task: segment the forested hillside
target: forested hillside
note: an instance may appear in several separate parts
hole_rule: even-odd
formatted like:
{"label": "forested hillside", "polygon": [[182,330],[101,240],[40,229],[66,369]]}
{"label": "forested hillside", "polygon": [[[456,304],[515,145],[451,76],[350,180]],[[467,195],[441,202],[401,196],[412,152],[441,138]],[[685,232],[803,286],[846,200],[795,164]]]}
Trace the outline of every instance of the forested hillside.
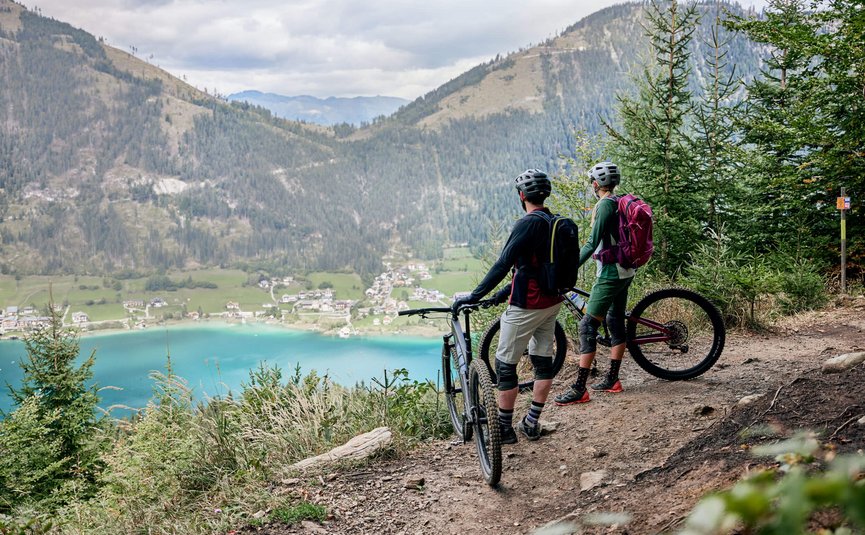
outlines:
{"label": "forested hillside", "polygon": [[[146,63],[102,43],[88,33],[29,11],[9,0],[0,0],[0,163],[2,258],[0,270],[7,273],[100,272],[214,265],[264,264],[285,269],[350,269],[366,274],[377,271],[381,257],[393,244],[405,244],[421,255],[435,257],[445,242],[482,242],[489,221],[506,221],[519,211],[509,184],[513,176],[529,166],[556,171],[575,146],[574,131],[600,132],[602,120],[613,118],[617,92],[629,90],[649,43],[640,25],[645,15],[641,4],[624,4],[605,9],[569,27],[561,36],[483,64],[411,103],[394,116],[359,130],[346,124],[329,129],[277,119],[261,108],[221,100],[189,86]],[[704,20],[693,36],[693,85],[706,76],[709,28],[718,8],[715,3],[698,8]],[[729,60],[738,65],[737,76],[751,77],[760,64],[759,49],[738,33],[730,37]]]}

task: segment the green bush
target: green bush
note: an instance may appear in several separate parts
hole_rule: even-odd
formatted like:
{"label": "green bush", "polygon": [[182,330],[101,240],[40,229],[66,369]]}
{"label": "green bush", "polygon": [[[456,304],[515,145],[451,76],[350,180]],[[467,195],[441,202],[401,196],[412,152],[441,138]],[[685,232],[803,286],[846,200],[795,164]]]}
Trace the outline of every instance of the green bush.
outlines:
{"label": "green bush", "polygon": [[837,457],[829,462],[827,469],[808,470],[808,466],[816,464],[815,453],[820,446],[814,438],[803,435],[777,444],[755,448],[754,453],[759,456],[774,456],[780,468],[761,471],[739,482],[730,489],[704,497],[691,512],[680,535],[711,535],[735,532],[780,535],[810,533],[809,522],[815,513],[826,510],[838,511],[843,525],[832,531],[823,530],[819,533],[852,534],[851,528],[865,529],[865,459],[862,455]]}
{"label": "green bush", "polygon": [[715,234],[711,244],[701,244],[691,256],[691,263],[686,269],[683,283],[703,294],[719,307],[727,323],[731,325],[758,328],[774,314],[791,314],[820,307],[828,301],[826,282],[817,264],[780,251],[772,255],[743,254],[731,250],[724,235]]}
{"label": "green bush", "polygon": [[767,258],[761,255],[747,255],[734,252],[728,245],[724,236],[717,234],[711,244],[700,244],[695,252],[691,254],[691,263],[686,267],[685,275],[682,279],[683,284],[704,295],[718,307],[728,325],[754,327],[759,327],[767,314],[769,301],[778,291],[778,274],[770,265]]}
{"label": "green bush", "polygon": [[790,262],[784,266],[779,274],[780,295],[778,301],[783,314],[792,314],[821,307],[828,301],[828,294],[826,290],[826,281],[813,263],[802,260]]}
{"label": "green bush", "polygon": [[143,525],[153,532],[213,533],[247,523],[250,512],[272,508],[301,518],[320,519],[324,510],[313,504],[288,504],[271,495],[270,483],[285,477],[293,463],[328,450],[361,433],[386,424],[393,431],[396,447],[403,447],[419,440],[451,433],[444,400],[432,383],[412,381],[404,369],[388,373],[368,386],[342,387],[313,372],[304,376],[298,367],[288,377],[277,367],[262,365],[250,372],[249,379],[238,393],[193,405],[191,392],[183,381],[171,373],[170,362],[167,374],[155,374],[157,393],[137,418],[123,426],[111,451],[103,457],[107,468],[99,481],[100,489],[94,499],[72,503],[62,513],[59,522],[71,531],[84,533],[137,532]]}
{"label": "green bush", "polygon": [[382,423],[405,436],[420,438],[441,437],[449,435],[452,429],[449,417],[434,384],[429,381],[422,382],[410,380],[407,369],[397,369],[389,376],[385,370],[383,381],[375,378],[372,382],[378,387],[370,389],[370,400],[381,408],[383,412]]}

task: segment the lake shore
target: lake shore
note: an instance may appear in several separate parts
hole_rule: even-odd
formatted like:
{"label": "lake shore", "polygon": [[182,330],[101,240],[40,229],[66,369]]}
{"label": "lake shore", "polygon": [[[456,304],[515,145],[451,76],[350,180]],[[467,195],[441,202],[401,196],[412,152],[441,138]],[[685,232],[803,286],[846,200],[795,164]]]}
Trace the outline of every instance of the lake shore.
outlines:
{"label": "lake shore", "polygon": [[[154,321],[142,327],[129,327],[122,321],[105,321],[80,328],[79,332],[82,337],[86,337],[142,331],[163,328],[198,328],[202,327],[223,328],[233,328],[247,325],[301,332],[313,332],[325,336],[340,337],[339,332],[347,324],[322,324],[311,322],[285,322],[259,318],[246,320],[217,318],[207,318],[203,319],[178,319]],[[409,324],[409,325],[398,324],[387,326],[349,326],[351,330],[349,337],[392,337],[439,338],[447,326]],[[28,333],[18,331],[5,333],[0,340],[23,339]],[[69,328],[78,328],[75,326],[65,325]]]}

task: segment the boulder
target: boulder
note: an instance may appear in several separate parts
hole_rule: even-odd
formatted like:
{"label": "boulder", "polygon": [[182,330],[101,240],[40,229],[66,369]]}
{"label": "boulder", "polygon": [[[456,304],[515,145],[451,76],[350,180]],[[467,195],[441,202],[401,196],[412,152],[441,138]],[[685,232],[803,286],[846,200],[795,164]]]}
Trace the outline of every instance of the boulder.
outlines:
{"label": "boulder", "polygon": [[589,490],[599,485],[603,481],[607,474],[606,470],[601,470],[597,471],[580,473],[580,488],[581,492]]}
{"label": "boulder", "polygon": [[749,395],[742,398],[737,402],[737,406],[746,406],[751,404],[764,397],[764,394],[752,394],[754,395]]}
{"label": "boulder", "polygon": [[826,374],[833,373],[838,373],[849,369],[865,361],[865,352],[857,352],[853,353],[849,353],[836,356],[825,361],[822,367],[822,373]]}

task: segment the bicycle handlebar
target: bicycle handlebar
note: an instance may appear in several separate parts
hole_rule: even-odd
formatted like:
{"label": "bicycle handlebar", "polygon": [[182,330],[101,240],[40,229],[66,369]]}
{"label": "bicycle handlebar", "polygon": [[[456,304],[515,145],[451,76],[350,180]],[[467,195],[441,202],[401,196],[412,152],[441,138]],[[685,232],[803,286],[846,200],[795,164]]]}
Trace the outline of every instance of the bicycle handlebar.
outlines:
{"label": "bicycle handlebar", "polygon": [[[452,307],[432,307],[428,308],[403,310],[398,312],[398,316],[419,315],[424,315],[430,313],[454,313]],[[482,300],[476,303],[469,303],[460,306],[458,312],[469,309],[488,308],[497,304],[493,300],[490,299],[486,300]]]}
{"label": "bicycle handlebar", "polygon": [[450,313],[452,311],[451,307],[433,307],[435,308],[412,309],[400,311],[398,313],[399,316],[404,316],[422,314],[438,312],[441,313],[446,312]]}

